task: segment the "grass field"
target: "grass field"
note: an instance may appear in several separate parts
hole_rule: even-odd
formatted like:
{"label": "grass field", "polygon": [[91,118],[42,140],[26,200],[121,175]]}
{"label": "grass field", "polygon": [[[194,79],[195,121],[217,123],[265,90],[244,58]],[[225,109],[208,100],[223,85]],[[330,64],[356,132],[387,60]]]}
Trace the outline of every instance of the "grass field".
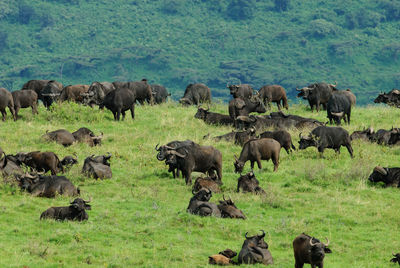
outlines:
{"label": "grass field", "polygon": [[[370,185],[367,180],[375,165],[398,166],[400,147],[386,147],[359,141],[352,142],[356,158],[352,160],[344,147],[338,156],[331,150],[325,150],[325,158],[319,158],[316,148],[309,148],[289,155],[282,149],[279,170],[273,174],[273,163],[263,161],[263,170],[255,169],[255,174],[268,195],[260,196],[235,192],[238,175],[234,173],[233,155],[239,155],[241,147],[225,142],[216,143],[201,138],[206,134],[219,135],[232,131],[227,127],[209,126],[194,118],[196,107],[184,108],[172,102],[157,106],[136,106],[136,120],[131,120],[129,114],[124,122],[113,122],[111,113],[73,104],[60,104],[48,112],[41,105],[38,116],[33,117],[28,109],[21,112],[23,118],[15,122],[10,119],[0,125],[0,147],[9,154],[25,151],[54,151],[61,157],[76,153],[80,163],[65,174],[75,185],[79,186],[85,199],[92,197],[92,210],[88,211],[89,220],[83,223],[73,222],[40,221],[39,216],[47,207],[68,205],[70,198],[60,196],[54,199],[35,198],[9,183],[0,183],[0,266],[23,267],[131,267],[207,267],[208,257],[228,247],[239,252],[246,232],[253,235],[261,229],[266,231],[265,239],[274,258],[275,267],[294,267],[292,241],[298,234],[305,232],[320,239],[329,238],[333,253],[325,256],[326,267],[395,267],[389,261],[393,251],[400,252],[400,242],[397,238],[400,230],[399,189]],[[156,161],[155,144],[190,139],[201,144],[214,146],[223,153],[223,193],[231,197],[248,218],[244,220],[205,218],[188,214],[186,210],[192,192],[182,179],[173,179],[163,162]],[[355,107],[352,114],[352,124],[344,127],[350,132],[370,126],[387,129],[399,124],[400,110],[383,106]],[[103,146],[91,148],[84,143],[65,148],[55,143],[44,143],[39,137],[47,131],[63,128],[73,131],[85,125],[96,133],[104,132]],[[80,173],[85,156],[112,152],[111,166],[114,178],[101,181],[87,178]],[[313,113],[303,105],[290,106],[290,113],[326,121],[326,112]],[[227,113],[227,105],[218,104],[211,106],[211,110]],[[295,146],[298,147],[298,131],[291,131]],[[215,194],[210,201],[216,202],[222,198],[222,194]],[[247,162],[244,172],[251,170]]]}

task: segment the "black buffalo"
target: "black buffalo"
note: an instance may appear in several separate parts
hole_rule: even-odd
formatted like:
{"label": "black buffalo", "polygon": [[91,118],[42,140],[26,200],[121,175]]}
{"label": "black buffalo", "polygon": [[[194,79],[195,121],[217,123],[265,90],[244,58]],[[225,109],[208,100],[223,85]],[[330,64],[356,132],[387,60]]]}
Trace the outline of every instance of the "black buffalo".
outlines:
{"label": "black buffalo", "polygon": [[18,113],[21,108],[26,108],[31,107],[32,109],[32,113],[34,114],[38,114],[37,107],[38,97],[36,92],[32,90],[16,90],[18,91],[13,91],[12,94],[14,105],[15,115],[18,119]]}
{"label": "black buffalo", "polygon": [[399,141],[400,135],[400,129],[398,128],[393,128],[393,126],[390,130],[380,129],[378,130],[370,136],[370,140],[379,144],[386,145],[394,145]]}
{"label": "black buffalo", "polygon": [[297,89],[297,91],[300,91],[297,96],[297,97],[301,97],[304,99],[308,100],[310,106],[312,111],[314,111],[314,107],[316,107],[317,112],[319,112],[320,106],[321,104],[326,111],[327,105],[327,104],[332,94],[333,88],[332,86],[326,83],[315,83],[301,89]]}
{"label": "black buffalo", "polygon": [[85,159],[84,164],[82,169],[82,173],[88,176],[93,178],[98,179],[112,178],[112,172],[110,166],[109,159],[111,158],[111,154],[106,154],[108,155],[93,156],[95,155],[90,156]]}
{"label": "black buffalo", "polygon": [[83,103],[85,104],[93,107],[95,105],[101,105],[106,95],[111,92],[115,90],[115,88],[113,84],[109,82],[100,82],[94,81],[90,86],[87,92],[88,93],[81,93],[81,94],[83,98]]}
{"label": "black buffalo", "polygon": [[312,268],[316,267],[323,268],[324,265],[323,261],[326,253],[332,253],[332,251],[328,248],[329,244],[329,240],[328,239],[326,245],[319,240],[315,238],[303,233],[296,237],[293,242],[293,246],[295,262],[295,268],[303,268],[305,263],[310,264]]}
{"label": "black buffalo", "polygon": [[366,141],[370,141],[372,138],[375,132],[374,132],[373,128],[369,127],[369,128],[361,130],[362,131],[355,131],[350,135],[350,139],[353,140],[360,139]]}
{"label": "black buffalo", "polygon": [[239,192],[241,188],[242,192],[249,192],[257,194],[265,194],[265,191],[259,186],[259,182],[256,178],[254,173],[253,172],[249,172],[248,174],[242,175],[238,178],[237,191],[238,192]]}
{"label": "black buffalo", "polygon": [[199,107],[197,113],[195,114],[195,118],[200,119],[202,119],[205,123],[213,125],[229,125],[233,126],[234,122],[234,120],[228,115],[221,114],[212,112],[209,112],[209,108],[207,109],[206,109]]}
{"label": "black buffalo", "polygon": [[102,133],[98,136],[95,135],[94,132],[89,129],[85,127],[83,127],[72,133],[73,136],[76,141],[79,142],[87,143],[88,145],[92,147],[94,146],[101,145],[101,141],[103,137],[103,133]]}
{"label": "black buffalo", "polygon": [[221,217],[221,213],[218,207],[215,203],[209,202],[212,196],[212,192],[208,189],[206,189],[202,188],[204,189],[202,189],[196,193],[192,190],[193,196],[190,200],[189,204],[186,211],[192,214],[203,216],[210,216]]}
{"label": "black buffalo", "polygon": [[[1,152],[0,156],[0,168],[1,174],[5,177],[20,175],[24,174],[24,172],[20,166],[20,162],[17,160],[15,156],[11,155],[7,155],[3,152]],[[1,147],[0,150],[1,151]]]}
{"label": "black buffalo", "polygon": [[[215,141],[222,141],[220,140],[229,141],[234,141],[235,144],[242,146],[248,140],[256,137],[256,131],[254,128],[250,128],[244,131],[232,131],[229,133],[211,138]],[[204,139],[209,138],[210,134],[203,136]]]}
{"label": "black buffalo", "polygon": [[241,84],[239,85],[227,85],[227,89],[228,87],[230,91],[230,93],[233,97],[234,98],[240,98],[244,100],[252,97],[254,89],[248,84]]}
{"label": "black buffalo", "polygon": [[126,88],[121,88],[110,92],[106,95],[102,103],[100,104],[100,108],[106,107],[108,109],[113,113],[114,118],[115,122],[120,120],[120,116],[122,113],[122,120],[126,119],[125,118],[125,112],[130,109],[132,118],[133,120],[135,116],[134,111],[135,107],[136,97],[134,92]]}
{"label": "black buffalo", "polygon": [[238,264],[254,264],[261,263],[259,264],[269,265],[273,264],[273,259],[271,254],[268,248],[268,244],[264,240],[265,232],[261,230],[263,234],[247,237],[247,231],[245,237],[246,239],[243,244],[240,252],[238,258]]}
{"label": "black buffalo", "polygon": [[45,107],[49,108],[52,104],[54,102],[55,102],[60,99],[59,98],[61,94],[63,88],[62,84],[54,80],[50,80],[46,85],[41,91],[39,96],[38,96],[42,101]]}
{"label": "black buffalo", "polygon": [[320,126],[311,131],[310,135],[304,137],[299,134],[300,139],[299,144],[299,149],[305,149],[311,146],[317,147],[317,148],[322,156],[324,151],[327,147],[333,149],[339,154],[341,146],[345,146],[347,149],[351,157],[353,158],[353,151],[349,134],[346,130],[340,127],[332,127]]}
{"label": "black buffalo", "polygon": [[400,90],[396,89],[394,89],[389,92],[390,93],[383,93],[379,94],[377,98],[374,101],[374,103],[383,103],[393,106],[399,107],[400,103]]}
{"label": "black buffalo", "polygon": [[65,220],[82,221],[88,220],[88,215],[85,210],[91,210],[91,206],[88,203],[91,201],[86,201],[80,198],[76,198],[73,202],[71,202],[69,206],[65,207],[52,207],[48,209],[41,214],[40,219],[51,219],[63,221]]}
{"label": "black buffalo", "polygon": [[9,110],[13,117],[14,121],[18,120],[14,109],[14,103],[12,94],[7,90],[4,88],[0,88],[0,111],[2,114],[2,120],[5,121],[6,119],[6,108],[8,107]]}
{"label": "black buffalo", "polygon": [[396,263],[397,262],[400,266],[400,253],[394,254],[393,252],[392,254],[394,258],[393,257],[390,261],[394,263]]}
{"label": "black buffalo", "polygon": [[269,109],[271,109],[271,104],[270,106],[271,101],[276,103],[279,110],[281,110],[281,103],[282,101],[282,106],[286,109],[288,109],[288,103],[285,89],[282,86],[278,85],[266,85],[262,87],[261,87],[259,91],[258,90],[258,95],[260,98],[264,103],[264,104],[269,106]]}
{"label": "black buffalo", "polygon": [[261,113],[265,113],[266,111],[265,107],[263,103],[258,97],[255,97],[251,99],[246,99],[244,100],[240,98],[236,98],[230,101],[228,106],[229,112],[230,117],[234,120],[239,116],[247,116],[251,113],[254,112]]}
{"label": "black buffalo", "polygon": [[42,139],[49,141],[54,141],[66,147],[70,146],[75,142],[81,142],[89,144],[89,146],[92,146],[101,145],[101,140],[103,136],[103,132],[100,136],[95,136],[93,132],[90,129],[83,127],[72,133],[71,133],[67,130],[63,129],[55,130],[57,131],[47,132],[42,137]]}
{"label": "black buffalo", "polygon": [[186,105],[198,105],[201,103],[211,103],[211,89],[204,84],[198,83],[196,84],[189,84],[186,88],[184,94],[184,95],[179,101],[181,104]]}
{"label": "black buffalo", "polygon": [[282,148],[284,148],[288,154],[293,150],[296,150],[295,146],[293,145],[292,140],[290,133],[285,130],[278,130],[276,131],[266,131],[262,133],[257,137],[262,138],[271,138],[279,142]]}
{"label": "black buffalo", "polygon": [[333,121],[338,125],[340,125],[342,117],[344,120],[345,123],[346,121],[349,125],[350,123],[351,109],[351,103],[348,97],[345,95],[334,92],[331,96],[328,102],[327,107],[327,116],[331,125]]}
{"label": "black buffalo", "polygon": [[32,90],[36,92],[38,96],[38,99],[42,100],[41,92],[50,80],[30,80],[24,84],[21,89],[22,90]]}
{"label": "black buffalo", "polygon": [[390,187],[388,186],[396,187],[400,187],[400,168],[390,168],[386,167],[376,166],[371,174],[368,179],[371,182],[376,183],[380,182],[384,183],[385,187]]}
{"label": "black buffalo", "polygon": [[156,84],[152,84],[151,87],[152,92],[154,100],[154,101],[156,104],[160,104],[166,102],[168,96],[172,96],[171,95],[164,86]]}
{"label": "black buffalo", "polygon": [[142,79],[141,81],[121,82],[115,81],[117,82],[113,82],[115,89],[127,89],[131,91],[134,95],[136,99],[140,104],[144,104],[145,101],[153,105],[154,101],[152,90],[150,84],[148,84],[147,79]]}

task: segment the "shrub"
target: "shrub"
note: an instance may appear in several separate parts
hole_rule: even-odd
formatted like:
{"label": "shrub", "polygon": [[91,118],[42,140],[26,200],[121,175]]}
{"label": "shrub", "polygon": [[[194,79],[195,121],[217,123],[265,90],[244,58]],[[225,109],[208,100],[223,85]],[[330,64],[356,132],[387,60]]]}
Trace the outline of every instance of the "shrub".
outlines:
{"label": "shrub", "polygon": [[6,48],[7,46],[8,33],[4,31],[0,31],[0,52]]}
{"label": "shrub", "polygon": [[275,10],[279,12],[286,11],[289,9],[290,5],[290,0],[274,0]]}
{"label": "shrub", "polygon": [[28,24],[32,18],[36,15],[35,12],[35,11],[32,7],[27,4],[23,2],[21,2],[18,8],[19,12],[18,13],[18,22],[22,24]]}
{"label": "shrub", "polygon": [[335,35],[337,32],[337,28],[334,24],[323,19],[317,19],[310,22],[308,31],[306,31],[307,34],[313,37],[320,38],[325,37],[329,35]]}
{"label": "shrub", "polygon": [[230,18],[236,20],[241,20],[250,19],[253,15],[254,11],[255,1],[253,0],[232,0],[228,6],[226,11],[226,15]]}
{"label": "shrub", "polygon": [[363,9],[356,12],[352,12],[347,14],[345,18],[345,27],[349,29],[362,28],[360,29],[369,27],[374,28],[378,26],[381,20],[385,17],[381,14]]}
{"label": "shrub", "polygon": [[396,21],[400,19],[400,2],[396,0],[388,0],[384,1],[381,1],[381,3],[380,5],[385,11],[386,18],[389,20],[394,20]]}

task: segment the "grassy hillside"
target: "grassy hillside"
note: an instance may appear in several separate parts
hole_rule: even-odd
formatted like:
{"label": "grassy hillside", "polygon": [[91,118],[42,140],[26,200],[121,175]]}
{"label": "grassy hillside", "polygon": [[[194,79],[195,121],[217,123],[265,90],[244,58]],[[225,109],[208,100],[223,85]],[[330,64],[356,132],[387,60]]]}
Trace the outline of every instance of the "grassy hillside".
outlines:
{"label": "grassy hillside", "polygon": [[[183,108],[172,102],[159,106],[138,106],[135,121],[113,122],[111,113],[73,104],[61,104],[49,112],[41,108],[37,117],[33,117],[27,109],[23,111],[21,120],[1,123],[0,146],[5,152],[13,154],[22,151],[46,150],[55,152],[61,157],[76,153],[80,164],[64,174],[81,188],[83,197],[93,199],[88,221],[83,223],[71,222],[39,221],[40,213],[49,207],[67,205],[70,199],[66,196],[53,199],[34,198],[9,183],[0,183],[1,212],[0,217],[0,266],[59,267],[80,267],[88,265],[110,267],[205,267],[210,255],[227,248],[239,251],[244,240],[245,231],[254,234],[263,228],[267,234],[265,239],[275,260],[275,267],[293,267],[294,263],[291,243],[298,234],[305,232],[322,239],[328,236],[333,253],[325,257],[326,267],[393,267],[389,262],[392,251],[400,251],[400,243],[396,238],[399,232],[399,189],[370,185],[367,179],[375,165],[398,166],[400,147],[386,147],[359,141],[353,142],[355,158],[351,159],[345,148],[339,156],[331,150],[325,151],[325,158],[319,158],[315,147],[288,155],[282,149],[279,170],[274,173],[272,163],[263,161],[263,170],[255,169],[255,174],[268,195],[260,196],[235,192],[238,175],[234,173],[233,156],[240,154],[241,148],[226,142],[216,143],[201,138],[208,133],[215,135],[231,132],[230,128],[209,126],[194,118],[195,107]],[[156,161],[154,146],[158,143],[164,144],[175,139],[190,139],[201,144],[214,146],[223,153],[223,190],[247,216],[247,220],[203,218],[185,213],[192,191],[181,179],[173,179],[163,162]],[[83,126],[92,129],[95,133],[104,132],[103,146],[92,148],[80,143],[64,149],[60,144],[42,142],[39,137],[47,131],[63,128],[73,131]],[[371,125],[375,128],[390,128],[400,115],[400,109],[380,107],[355,108],[352,115],[352,124],[344,127],[350,132]],[[87,178],[80,173],[85,156],[111,152],[112,179],[100,181]],[[326,113],[313,114],[303,106],[293,106],[289,112],[326,121]],[[299,131],[290,131],[297,148]],[[214,105],[211,110],[225,112],[226,106]],[[210,201],[222,200],[222,194],[215,194]],[[251,170],[248,162],[244,172]]]}
{"label": "grassy hillside", "polygon": [[292,99],[295,94],[294,88],[317,81],[338,82],[339,88],[352,88],[358,95],[360,103],[368,103],[381,90],[389,90],[400,85],[399,62],[398,57],[400,44],[397,38],[400,27],[400,4],[395,0],[327,1],[272,0],[268,1],[248,0],[209,0],[205,1],[165,0],[146,1],[70,0],[37,1],[17,0],[2,0],[0,6],[0,86],[14,90],[30,79],[56,79],[65,84],[88,83],[95,81],[136,80],[146,77],[152,82],[164,84],[172,91],[175,99],[179,97],[188,83],[203,82],[212,88],[214,96],[227,100],[226,83],[250,83],[257,89],[265,84],[283,84]]}

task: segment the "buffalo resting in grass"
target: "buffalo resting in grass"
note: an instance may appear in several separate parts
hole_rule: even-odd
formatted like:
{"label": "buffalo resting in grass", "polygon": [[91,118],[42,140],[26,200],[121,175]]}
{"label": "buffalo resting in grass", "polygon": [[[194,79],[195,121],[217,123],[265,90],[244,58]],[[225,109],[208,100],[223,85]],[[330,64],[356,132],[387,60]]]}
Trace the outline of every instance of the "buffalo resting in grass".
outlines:
{"label": "buffalo resting in grass", "polygon": [[400,129],[398,128],[393,128],[393,126],[390,130],[380,129],[371,135],[370,140],[379,144],[386,145],[393,145],[397,144],[398,141],[400,141]]}
{"label": "buffalo resting in grass", "polygon": [[103,133],[100,134],[102,135],[96,136],[90,129],[83,127],[72,133],[64,129],[60,129],[55,131],[49,132],[48,132],[42,136],[42,139],[52,141],[54,141],[66,147],[70,146],[75,142],[80,142],[87,143],[88,145],[92,147],[97,145],[101,145],[101,141],[103,136]]}
{"label": "buffalo resting in grass", "polygon": [[91,201],[86,201],[80,198],[76,198],[73,202],[71,202],[69,206],[65,207],[52,207],[48,209],[41,214],[40,219],[52,219],[62,221],[66,220],[79,221],[83,221],[88,220],[88,215],[85,210],[91,210],[91,206],[88,203]]}
{"label": "buffalo resting in grass", "polygon": [[328,248],[329,244],[328,238],[326,245],[319,240],[306,234],[302,233],[294,239],[293,244],[294,255],[295,261],[295,268],[303,268],[305,263],[310,264],[312,268],[318,267],[323,268],[324,264],[323,262],[326,253],[332,253],[332,251]]}
{"label": "buffalo resting in grass", "polygon": [[236,252],[230,249],[226,249],[223,251],[219,252],[219,254],[217,254],[209,256],[209,264],[214,265],[219,265],[223,266],[227,265],[231,265],[235,264],[232,258],[234,258],[237,254]]}
{"label": "buffalo resting in grass", "polygon": [[334,89],[334,86],[330,85],[326,83],[315,83],[313,84],[306,86],[308,87],[304,87],[301,89],[295,89],[300,92],[298,93],[297,97],[301,97],[304,99],[308,100],[310,106],[312,111],[314,111],[315,106],[318,113],[321,105],[322,105],[325,111],[327,108],[327,104],[331,96]]}
{"label": "buffalo resting in grass", "polygon": [[1,148],[0,149],[0,170],[1,174],[5,177],[7,177],[24,174],[24,172],[20,166],[20,164],[16,157],[11,155],[7,155],[3,152]]}
{"label": "buffalo resting in grass", "polygon": [[196,84],[189,84],[186,88],[184,94],[184,95],[179,101],[181,104],[186,105],[198,105],[202,103],[211,103],[211,89],[204,84],[198,83]]}
{"label": "buffalo resting in grass", "polygon": [[399,107],[400,105],[400,90],[398,89],[394,89],[387,93],[380,93],[376,99],[375,98],[374,103],[384,103],[391,106]]}
{"label": "buffalo resting in grass", "polygon": [[265,233],[262,229],[262,234],[249,237],[247,237],[247,231],[245,237],[246,239],[243,244],[240,252],[238,258],[238,264],[254,264],[261,263],[259,264],[269,265],[273,264],[273,259],[271,254],[268,248],[268,244],[264,241]]}
{"label": "buffalo resting in grass", "polygon": [[371,174],[368,179],[371,182],[376,183],[380,182],[384,183],[385,187],[390,187],[388,186],[396,187],[400,187],[400,168],[390,168],[386,167],[376,166]]}
{"label": "buffalo resting in grass", "polygon": [[246,218],[243,212],[237,208],[233,201],[232,201],[230,197],[227,201],[223,195],[223,201],[219,201],[218,208],[220,210],[222,219],[223,218],[231,218],[246,219]]}
{"label": "buffalo resting in grass", "polygon": [[275,102],[276,103],[279,110],[281,110],[281,103],[282,101],[282,105],[287,111],[288,109],[288,103],[285,89],[282,86],[278,85],[265,85],[258,91],[258,95],[262,101],[263,101],[266,106],[268,105],[269,109],[271,109],[271,102]]}
{"label": "buffalo resting in grass", "polygon": [[200,119],[202,119],[205,123],[213,125],[224,125],[233,126],[234,124],[234,120],[228,115],[221,114],[212,112],[209,112],[209,108],[207,109],[206,109],[199,107],[197,113],[195,114],[195,118]]}
{"label": "buffalo resting in grass", "polygon": [[373,128],[369,127],[369,128],[361,130],[362,131],[354,131],[350,136],[350,138],[353,142],[353,140],[360,139],[365,141],[369,141],[371,140],[374,133],[374,132]]}
{"label": "buffalo resting in grass", "polygon": [[189,213],[202,216],[210,216],[221,217],[221,213],[217,205],[214,203],[209,202],[212,196],[212,192],[208,189],[201,189],[201,190],[196,193],[197,192],[192,191],[193,196],[190,200],[187,210]]}
{"label": "buffalo resting in grass", "polygon": [[9,110],[13,117],[14,121],[18,120],[14,109],[14,103],[12,93],[11,93],[7,90],[4,88],[0,88],[0,111],[2,114],[2,120],[5,121],[6,119],[6,108],[8,107]]}
{"label": "buffalo resting in grass", "polygon": [[106,155],[96,156],[93,155],[86,158],[82,169],[82,173],[87,175],[87,176],[95,178],[95,179],[99,179],[112,178],[112,172],[110,166],[109,159],[110,159],[112,155],[110,153]]}
{"label": "buffalo resting in grass", "polygon": [[214,174],[213,176],[202,178],[204,177],[199,177],[196,179],[194,184],[192,190],[196,192],[201,191],[199,190],[203,188],[208,189],[215,193],[220,193],[221,191],[220,187],[221,183]]}
{"label": "buffalo resting in grass", "polygon": [[36,92],[32,90],[17,90],[12,92],[12,94],[14,105],[15,115],[17,119],[18,117],[18,113],[21,108],[26,108],[31,107],[32,109],[32,113],[34,114],[38,114],[37,107],[38,97]]}
{"label": "buffalo resting in grass", "polygon": [[23,153],[19,153],[15,156],[19,163],[22,163],[31,168],[31,170],[40,172],[45,171],[43,172],[51,171],[51,175],[56,175],[60,172],[64,172],[64,169],[58,157],[55,153],[51,152],[47,152],[33,151],[35,152]]}
{"label": "buffalo resting in grass", "polygon": [[265,191],[259,186],[259,182],[256,178],[254,173],[253,172],[249,172],[248,174],[242,175],[238,178],[237,191],[238,192],[239,192],[241,188],[242,192],[248,192],[258,194],[265,194]]}
{"label": "buffalo resting in grass", "polygon": [[[234,143],[238,145],[243,146],[244,143],[253,138],[256,138],[256,131],[254,128],[250,128],[244,131],[233,131],[229,133],[211,138],[215,141],[222,141],[220,140],[229,141],[234,141]],[[209,138],[210,134],[203,136],[204,139]]]}

